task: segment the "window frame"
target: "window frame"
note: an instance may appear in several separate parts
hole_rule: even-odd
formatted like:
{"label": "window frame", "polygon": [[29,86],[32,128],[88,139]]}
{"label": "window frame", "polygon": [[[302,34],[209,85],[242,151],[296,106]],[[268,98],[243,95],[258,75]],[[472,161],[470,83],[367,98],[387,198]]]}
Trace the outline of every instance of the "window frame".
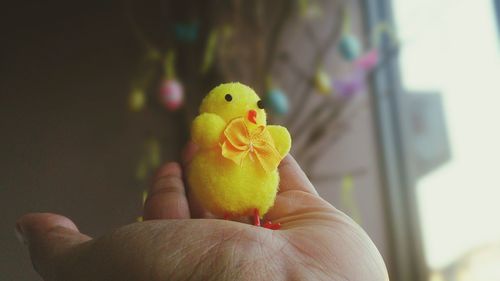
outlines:
{"label": "window frame", "polygon": [[499,39],[500,37],[500,0],[493,0],[494,4],[494,8],[496,13],[497,27],[497,31]]}
{"label": "window frame", "polygon": [[[383,67],[379,68],[370,78],[371,101],[373,109],[374,125],[376,129],[381,182],[384,194],[385,212],[388,224],[388,241],[391,255],[388,266],[392,280],[421,281],[428,280],[429,272],[425,260],[415,191],[416,185],[416,179],[411,175],[409,163],[411,155],[405,145],[404,120],[402,101],[403,90],[401,80],[398,55],[394,55],[390,58],[384,60]],[[370,32],[381,22],[394,26],[393,12],[391,0],[363,0],[364,24],[368,40],[372,40]],[[393,53],[392,42],[386,39],[382,39],[378,48],[381,54]]]}

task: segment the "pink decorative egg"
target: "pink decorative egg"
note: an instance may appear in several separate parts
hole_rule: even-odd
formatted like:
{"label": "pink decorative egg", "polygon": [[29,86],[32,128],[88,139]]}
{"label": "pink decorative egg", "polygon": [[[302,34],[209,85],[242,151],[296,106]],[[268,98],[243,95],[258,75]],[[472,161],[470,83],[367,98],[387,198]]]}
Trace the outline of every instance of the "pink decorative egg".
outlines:
{"label": "pink decorative egg", "polygon": [[379,61],[379,54],[377,49],[372,49],[372,50],[368,52],[356,60],[355,64],[357,68],[363,70],[367,72],[372,71],[377,65]]}
{"label": "pink decorative egg", "polygon": [[161,85],[160,92],[160,101],[168,110],[173,111],[177,110],[178,108],[182,106],[184,98],[184,92],[182,84],[176,80],[172,79],[173,80],[164,80]]}

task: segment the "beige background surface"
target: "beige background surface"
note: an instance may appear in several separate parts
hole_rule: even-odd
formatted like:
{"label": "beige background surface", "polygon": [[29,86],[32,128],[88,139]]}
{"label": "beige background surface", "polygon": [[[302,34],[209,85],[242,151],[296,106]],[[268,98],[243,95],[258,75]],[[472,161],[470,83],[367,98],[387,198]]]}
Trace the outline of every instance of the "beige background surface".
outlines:
{"label": "beige background surface", "polygon": [[[14,225],[16,218],[27,212],[46,211],[61,213],[73,219],[84,233],[96,236],[133,221],[140,213],[140,199],[141,187],[133,177],[144,138],[151,129],[158,133],[162,142],[171,144],[162,151],[164,160],[177,159],[180,145],[179,123],[172,121],[177,115],[160,111],[146,117],[141,117],[128,112],[126,105],[129,86],[140,52],[120,11],[118,3],[102,2],[93,5],[71,4],[46,5],[38,2],[4,8],[0,26],[5,29],[1,45],[0,84],[0,201],[2,208],[2,218],[0,222],[0,280],[38,280],[31,266],[26,250],[15,240]],[[315,166],[317,173],[343,175],[347,172],[362,171],[355,179],[354,195],[362,224],[387,260],[389,254],[381,188],[379,184],[374,132],[369,95],[365,94],[354,101],[349,107],[345,116],[347,130],[337,143],[326,150],[325,155]],[[336,206],[350,213],[349,206],[342,206],[340,198],[340,177],[326,181],[317,180],[316,185],[321,195]],[[325,66],[332,73],[347,71],[333,49]],[[308,43],[299,36],[303,33],[292,25],[287,38],[289,46]]]}

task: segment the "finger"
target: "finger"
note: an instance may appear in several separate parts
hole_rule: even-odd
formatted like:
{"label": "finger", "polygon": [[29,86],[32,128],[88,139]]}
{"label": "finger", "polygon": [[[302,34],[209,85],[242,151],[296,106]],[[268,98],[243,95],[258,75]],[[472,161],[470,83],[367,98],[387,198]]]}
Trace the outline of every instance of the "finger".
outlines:
{"label": "finger", "polygon": [[166,164],[159,169],[153,181],[147,198],[144,205],[144,220],[161,219],[185,219],[190,218],[189,208],[185,192],[184,184],[182,178],[182,172],[179,164],[174,162]]}
{"label": "finger", "polygon": [[43,278],[51,281],[57,273],[67,267],[61,263],[68,262],[67,254],[78,245],[91,239],[88,235],[81,234],[73,222],[69,219],[59,215],[47,213],[33,213],[22,216],[16,223],[16,232],[24,244],[28,246],[33,265]]}
{"label": "finger", "polygon": [[191,216],[193,218],[203,218],[205,219],[216,218],[216,216],[204,209],[196,197],[193,195],[191,191],[189,191],[188,194],[188,200],[190,208]]}
{"label": "finger", "polygon": [[[188,185],[187,190],[187,195],[191,216],[193,218],[215,218],[215,216],[203,208],[197,199],[192,193],[192,192]],[[198,146],[192,142],[188,142],[185,147],[182,154],[182,158],[184,170],[190,169],[189,166],[195,155],[197,150],[198,150]]]}
{"label": "finger", "polygon": [[265,216],[265,218],[274,222],[278,221],[284,225],[289,223],[290,220],[295,220],[307,218],[307,214],[313,214],[317,215],[323,213],[330,213],[337,210],[330,204],[317,195],[300,191],[291,191],[289,192],[282,193],[277,196],[274,205]]}
{"label": "finger", "polygon": [[278,194],[293,190],[303,191],[311,194],[318,195],[316,190],[303,171],[293,157],[289,153],[281,162],[278,168],[279,169],[280,179],[279,189]]}

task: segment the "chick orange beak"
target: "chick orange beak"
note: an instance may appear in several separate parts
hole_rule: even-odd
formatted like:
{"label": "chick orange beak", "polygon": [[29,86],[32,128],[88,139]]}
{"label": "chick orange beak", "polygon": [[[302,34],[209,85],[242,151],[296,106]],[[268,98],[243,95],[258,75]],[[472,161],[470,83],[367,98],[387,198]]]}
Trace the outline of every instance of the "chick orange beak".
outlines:
{"label": "chick orange beak", "polygon": [[257,112],[255,110],[251,110],[249,111],[248,112],[247,117],[249,121],[255,124],[257,124],[257,119],[256,121],[257,116]]}

